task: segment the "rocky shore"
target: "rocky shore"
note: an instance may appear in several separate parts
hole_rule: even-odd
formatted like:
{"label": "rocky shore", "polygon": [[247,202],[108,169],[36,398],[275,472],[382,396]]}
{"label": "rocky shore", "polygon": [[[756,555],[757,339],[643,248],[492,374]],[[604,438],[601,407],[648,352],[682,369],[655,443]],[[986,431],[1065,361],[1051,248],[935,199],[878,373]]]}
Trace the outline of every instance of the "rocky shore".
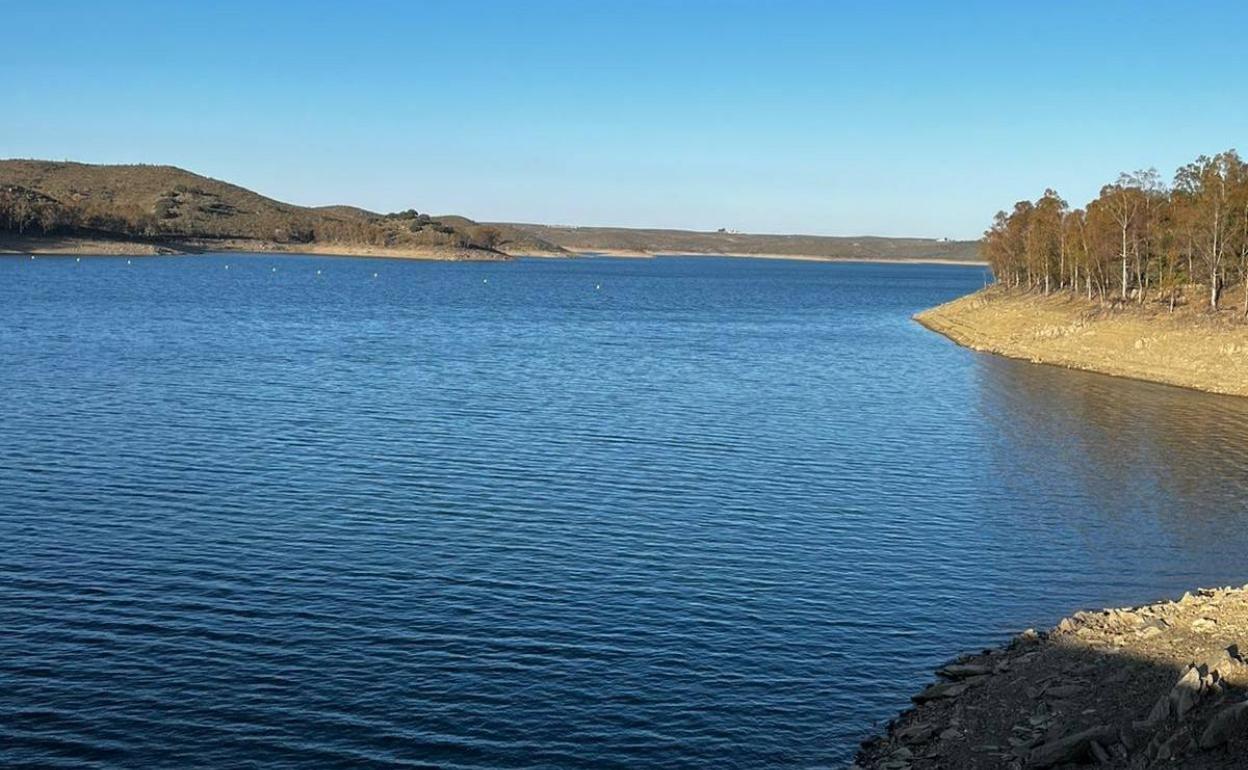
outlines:
{"label": "rocky shore", "polygon": [[[1179,307],[1173,314],[1163,307],[1143,307],[1130,303],[1110,307],[1065,294],[1046,296],[994,286],[915,315],[916,321],[968,348],[1036,362],[1226,394],[1248,396],[1248,327],[1237,308],[1212,315],[1202,307]],[[1238,296],[1226,296],[1226,306],[1239,308]]]}
{"label": "rocky shore", "polygon": [[939,768],[1062,768],[1093,764],[1113,768],[1246,768],[1248,760],[1248,585],[1196,591],[1176,601],[1074,614],[1047,632],[1025,631],[1004,647],[960,657],[936,671],[937,681],[911,698],[916,705],[889,724],[885,734],[864,742],[852,770],[935,770]]}

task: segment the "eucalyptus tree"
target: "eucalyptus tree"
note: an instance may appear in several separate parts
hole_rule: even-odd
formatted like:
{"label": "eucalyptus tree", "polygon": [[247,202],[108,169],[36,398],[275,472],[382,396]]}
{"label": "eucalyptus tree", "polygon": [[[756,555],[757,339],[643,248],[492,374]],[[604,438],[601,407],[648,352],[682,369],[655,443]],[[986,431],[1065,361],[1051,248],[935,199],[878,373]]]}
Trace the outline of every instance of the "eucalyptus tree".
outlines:
{"label": "eucalyptus tree", "polygon": [[1235,183],[1243,174],[1243,163],[1233,149],[1211,157],[1202,155],[1195,161],[1180,168],[1175,174],[1175,202],[1186,208],[1194,230],[1194,251],[1201,261],[1208,282],[1210,308],[1216,312],[1225,281],[1226,259],[1229,251],[1228,242],[1233,231]]}

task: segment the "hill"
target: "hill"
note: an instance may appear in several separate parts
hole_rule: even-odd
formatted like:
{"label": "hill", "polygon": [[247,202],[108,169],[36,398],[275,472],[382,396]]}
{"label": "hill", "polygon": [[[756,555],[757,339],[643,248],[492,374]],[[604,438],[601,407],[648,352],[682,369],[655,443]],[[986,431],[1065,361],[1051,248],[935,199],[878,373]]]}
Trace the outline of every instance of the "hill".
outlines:
{"label": "hill", "polygon": [[659,229],[637,229],[602,227],[577,227],[508,223],[501,226],[525,232],[541,240],[555,244],[568,251],[583,251],[645,255],[665,253],[779,256],[824,259],[847,259],[913,261],[981,261],[977,241],[954,241],[922,238],[846,237],[795,235],[746,234],[725,231],[711,232]]}
{"label": "hill", "polygon": [[75,242],[114,244],[119,249],[168,250],[287,250],[453,258],[503,258],[514,251],[562,253],[561,249],[524,231],[477,223],[462,217],[435,217],[412,210],[393,214],[380,214],[349,206],[304,207],[275,200],[241,187],[169,166],[137,165],[102,165],[31,160],[0,160],[0,232],[8,242],[25,244],[29,250],[60,244],[71,250]]}

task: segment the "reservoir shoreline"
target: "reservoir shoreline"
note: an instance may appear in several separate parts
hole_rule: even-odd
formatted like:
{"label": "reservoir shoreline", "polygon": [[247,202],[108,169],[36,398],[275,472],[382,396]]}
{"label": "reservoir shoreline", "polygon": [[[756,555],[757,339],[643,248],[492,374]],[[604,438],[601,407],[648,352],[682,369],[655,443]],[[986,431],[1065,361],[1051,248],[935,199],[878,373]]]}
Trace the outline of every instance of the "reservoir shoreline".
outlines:
{"label": "reservoir shoreline", "polygon": [[965,266],[987,266],[985,261],[932,258],[894,258],[762,253],[730,253],[707,251],[637,251],[612,249],[559,252],[521,249],[491,252],[479,249],[429,248],[390,248],[328,243],[298,245],[243,239],[216,241],[197,239],[150,241],[98,238],[51,238],[0,239],[0,255],[141,257],[242,253],[425,260],[432,261],[506,261],[519,258],[571,259],[590,257],[609,257],[648,259],[673,256],[750,258],[809,262],[903,264]]}
{"label": "reservoir shoreline", "polygon": [[1075,613],[1044,633],[1029,628],[1002,646],[959,657],[936,670],[937,681],[911,697],[915,705],[890,722],[883,734],[864,741],[851,770],[934,770],[938,768],[1046,768],[1093,762],[1105,767],[1136,768],[1178,762],[1187,768],[1231,768],[1248,748],[1248,585],[1198,590],[1175,601]]}
{"label": "reservoir shoreline", "polygon": [[1213,316],[1194,309],[1182,309],[1172,314],[1163,309],[1141,309],[1137,307],[1106,307],[1067,295],[1044,296],[993,286],[916,314],[913,320],[964,347],[1027,361],[1227,395],[1248,396],[1248,325],[1226,317],[1229,313]]}

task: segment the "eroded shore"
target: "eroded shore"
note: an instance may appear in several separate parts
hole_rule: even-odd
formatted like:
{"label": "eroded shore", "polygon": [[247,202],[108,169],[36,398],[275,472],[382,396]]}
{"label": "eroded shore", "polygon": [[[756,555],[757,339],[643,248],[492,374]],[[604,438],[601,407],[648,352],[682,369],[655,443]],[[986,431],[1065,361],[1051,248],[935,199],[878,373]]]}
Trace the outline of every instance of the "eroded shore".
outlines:
{"label": "eroded shore", "polygon": [[1067,295],[1047,297],[991,287],[915,315],[916,321],[968,348],[1036,362],[1231,395],[1248,396],[1248,325],[1234,318],[1238,313],[1226,312],[1215,316],[1187,308],[1172,314],[1163,309],[1142,309],[1132,306],[1108,308]]}
{"label": "eroded shore", "polygon": [[1179,599],[1135,607],[1076,613],[1047,632],[1025,631],[1007,645],[957,659],[937,671],[938,680],[912,698],[916,705],[892,722],[884,735],[865,741],[853,767],[865,770],[935,770],[939,768],[1030,768],[1071,767],[1090,763],[1119,768],[1244,768],[1248,762],[1248,587],[1205,589]]}
{"label": "eroded shore", "polygon": [[0,254],[11,254],[103,256],[143,256],[211,253],[261,253],[449,261],[499,261],[514,258],[511,254],[481,249],[440,246],[419,246],[389,247],[327,242],[297,244],[247,239],[200,239],[188,238],[153,240],[134,240],[122,238],[58,237],[23,237],[0,234]]}

